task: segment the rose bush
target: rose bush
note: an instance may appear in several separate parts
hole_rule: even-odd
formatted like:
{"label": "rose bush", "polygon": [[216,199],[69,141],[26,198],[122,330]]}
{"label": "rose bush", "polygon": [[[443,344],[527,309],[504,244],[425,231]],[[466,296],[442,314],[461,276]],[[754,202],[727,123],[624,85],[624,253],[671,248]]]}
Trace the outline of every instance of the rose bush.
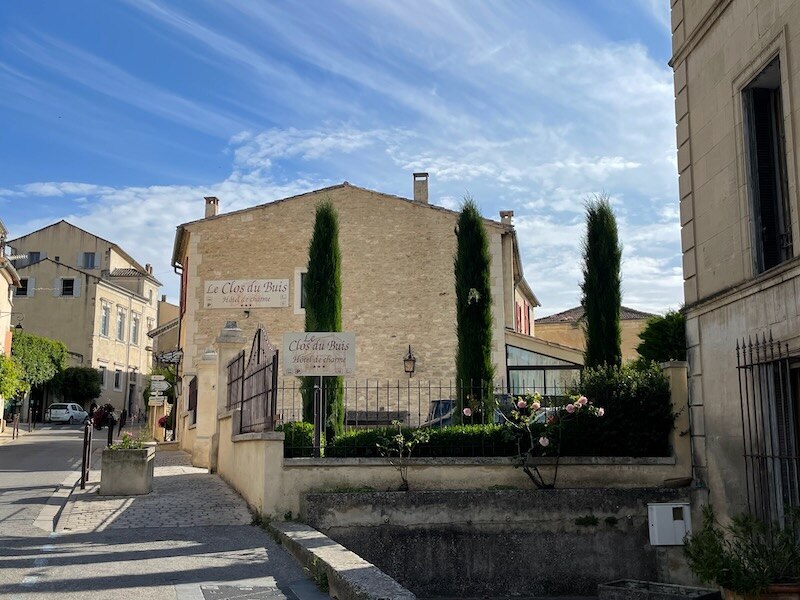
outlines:
{"label": "rose bush", "polygon": [[542,406],[544,402],[539,392],[519,397],[515,403],[515,409],[508,414],[497,411],[505,421],[508,438],[517,442],[518,454],[514,460],[514,466],[522,469],[538,488],[554,488],[558,465],[556,461],[553,483],[547,484],[537,466],[531,462],[532,458],[540,456],[560,456],[561,448],[561,439],[565,424],[577,421],[593,421],[605,414],[604,408],[593,405],[586,396],[580,395],[569,396],[566,404],[558,406]]}

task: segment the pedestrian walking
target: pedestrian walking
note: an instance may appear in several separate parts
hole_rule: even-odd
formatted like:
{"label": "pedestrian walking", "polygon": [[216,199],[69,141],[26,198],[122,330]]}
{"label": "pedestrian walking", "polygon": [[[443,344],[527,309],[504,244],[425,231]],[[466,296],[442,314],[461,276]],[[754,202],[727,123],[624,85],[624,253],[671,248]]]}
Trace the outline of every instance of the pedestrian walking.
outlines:
{"label": "pedestrian walking", "polygon": [[121,434],[122,430],[126,423],[128,414],[127,409],[123,408],[120,415],[119,422],[118,437],[122,435]]}

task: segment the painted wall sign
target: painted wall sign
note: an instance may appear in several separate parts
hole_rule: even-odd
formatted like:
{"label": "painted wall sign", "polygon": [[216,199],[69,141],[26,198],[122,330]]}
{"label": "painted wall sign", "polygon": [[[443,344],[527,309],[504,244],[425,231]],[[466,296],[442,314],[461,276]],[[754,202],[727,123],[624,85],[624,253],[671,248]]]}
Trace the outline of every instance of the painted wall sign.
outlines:
{"label": "painted wall sign", "polygon": [[205,282],[204,308],[246,308],[289,307],[289,279],[259,279],[257,280],[214,280]]}
{"label": "painted wall sign", "polygon": [[332,332],[301,332],[299,333],[284,333],[283,338],[283,355],[284,374],[292,376],[328,376],[349,375],[355,373],[355,349],[356,337],[354,333]]}

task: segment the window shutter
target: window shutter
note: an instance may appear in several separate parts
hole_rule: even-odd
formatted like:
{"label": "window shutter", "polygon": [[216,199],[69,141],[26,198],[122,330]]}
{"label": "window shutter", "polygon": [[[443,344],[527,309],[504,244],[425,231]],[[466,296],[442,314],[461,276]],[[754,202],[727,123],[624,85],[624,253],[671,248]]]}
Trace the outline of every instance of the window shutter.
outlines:
{"label": "window shutter", "polygon": [[81,286],[81,278],[77,276],[74,280],[73,296],[75,297],[79,297],[80,296]]}
{"label": "window shutter", "polygon": [[76,267],[81,269],[84,268],[83,257],[83,252],[78,252],[75,264]]}
{"label": "window shutter", "polygon": [[33,277],[29,277],[28,280],[28,286],[27,293],[26,297],[33,297],[35,292],[35,278]]}
{"label": "window shutter", "polygon": [[61,296],[62,287],[62,283],[61,278],[55,278],[53,282],[52,296],[57,297]]}

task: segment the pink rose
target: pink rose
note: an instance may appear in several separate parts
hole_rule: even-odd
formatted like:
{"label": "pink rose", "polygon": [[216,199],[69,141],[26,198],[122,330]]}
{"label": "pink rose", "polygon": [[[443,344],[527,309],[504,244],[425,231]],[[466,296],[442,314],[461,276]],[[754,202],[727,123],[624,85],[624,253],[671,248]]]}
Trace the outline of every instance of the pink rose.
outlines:
{"label": "pink rose", "polygon": [[580,396],[580,397],[578,400],[578,404],[582,405],[580,406],[586,406],[584,405],[588,404],[588,398],[587,398],[584,396]]}
{"label": "pink rose", "polygon": [[539,443],[542,447],[546,447],[550,444],[550,440],[547,437],[543,436],[541,437],[540,437],[538,441]]}
{"label": "pink rose", "polygon": [[526,408],[527,406],[527,402],[524,400],[520,399],[517,404],[518,409],[522,410]]}
{"label": "pink rose", "polygon": [[597,412],[597,416],[600,417],[604,416],[605,410],[604,412],[604,408],[600,407],[602,408],[598,408]]}
{"label": "pink rose", "polygon": [[472,416],[472,410],[468,407],[467,407],[463,409],[463,412],[464,416],[468,417]]}
{"label": "pink rose", "polygon": [[565,410],[569,413],[571,414],[575,412],[576,408],[574,404],[568,404],[565,406]]}
{"label": "pink rose", "polygon": [[536,402],[532,403],[531,407],[533,411],[538,411],[541,407],[541,406],[539,402]]}

